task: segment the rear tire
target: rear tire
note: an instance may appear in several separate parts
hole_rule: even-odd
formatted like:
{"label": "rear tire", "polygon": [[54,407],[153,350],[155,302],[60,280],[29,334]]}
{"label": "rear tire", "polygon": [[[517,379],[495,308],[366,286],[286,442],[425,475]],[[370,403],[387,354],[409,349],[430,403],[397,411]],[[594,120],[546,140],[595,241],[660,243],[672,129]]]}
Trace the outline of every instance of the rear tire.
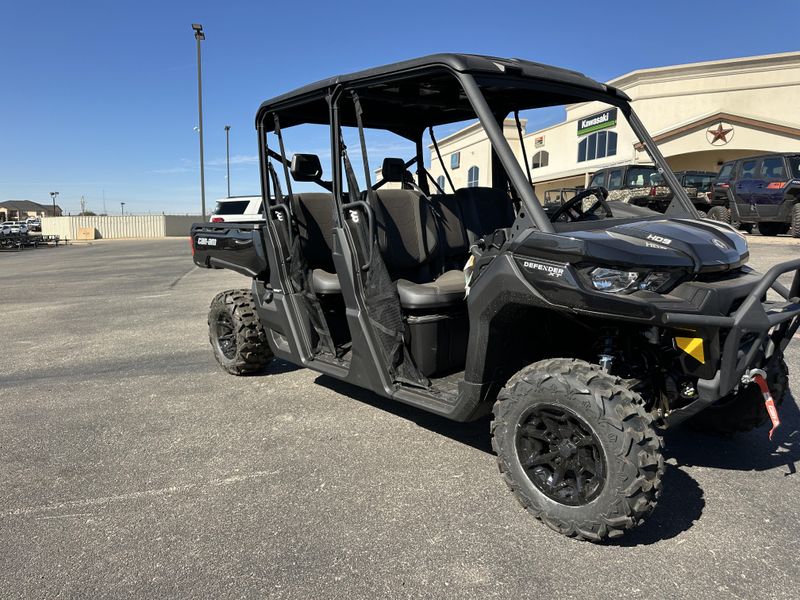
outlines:
{"label": "rear tire", "polygon": [[[759,387],[755,383],[751,383],[741,389],[737,393],[721,399],[687,421],[687,425],[698,431],[720,434],[730,434],[750,431],[761,426],[769,419]],[[767,382],[777,407],[781,404],[789,389],[788,368],[785,362],[782,358],[779,363],[767,373]]]}
{"label": "rear tire", "polygon": [[708,212],[708,218],[712,220],[719,221],[727,224],[731,224],[731,215],[729,209],[723,206],[712,206]]}
{"label": "rear tire", "polygon": [[245,375],[260,371],[272,361],[273,355],[267,341],[266,334],[257,314],[251,292],[247,290],[230,290],[219,293],[212,301],[208,315],[209,337],[216,360],[226,372],[236,375]]}
{"label": "rear tire", "polygon": [[573,359],[549,359],[531,365],[516,374],[502,390],[494,407],[494,420],[491,426],[493,446],[502,476],[523,507],[554,530],[566,536],[595,541],[617,536],[642,522],[652,511],[659,495],[664,467],[660,438],[656,435],[641,397],[596,365]]}

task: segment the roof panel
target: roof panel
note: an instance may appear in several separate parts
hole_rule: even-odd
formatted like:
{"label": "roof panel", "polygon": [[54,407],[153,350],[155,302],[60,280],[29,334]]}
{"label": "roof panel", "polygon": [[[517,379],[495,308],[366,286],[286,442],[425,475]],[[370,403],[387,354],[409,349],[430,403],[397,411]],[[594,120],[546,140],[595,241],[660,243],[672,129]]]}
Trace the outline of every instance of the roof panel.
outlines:
{"label": "roof panel", "polygon": [[[349,87],[357,87],[368,84],[372,81],[399,82],[413,76],[415,71],[431,72],[439,68],[446,72],[465,73],[502,76],[506,74],[543,81],[573,85],[597,92],[607,92],[606,86],[578,72],[524,60],[465,54],[436,54],[324,79],[273,98],[262,103],[257,113],[256,124],[265,112],[280,111],[282,124],[286,115],[287,125],[291,125],[293,121],[327,123],[327,105],[325,97],[330,89],[339,84]],[[453,121],[470,117],[454,106]],[[415,117],[415,107],[405,107],[403,112],[410,113],[401,119],[407,121],[407,116]],[[421,103],[417,110],[424,110]]]}

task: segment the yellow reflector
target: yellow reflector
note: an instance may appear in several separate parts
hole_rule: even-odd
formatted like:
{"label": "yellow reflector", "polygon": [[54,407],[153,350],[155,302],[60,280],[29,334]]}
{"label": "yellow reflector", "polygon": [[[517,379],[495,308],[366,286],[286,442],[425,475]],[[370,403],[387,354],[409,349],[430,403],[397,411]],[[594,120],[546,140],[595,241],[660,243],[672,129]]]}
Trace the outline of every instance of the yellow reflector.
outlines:
{"label": "yellow reflector", "polygon": [[703,343],[703,338],[675,337],[675,342],[679,349],[680,349],[694,358],[703,365],[705,361]]}

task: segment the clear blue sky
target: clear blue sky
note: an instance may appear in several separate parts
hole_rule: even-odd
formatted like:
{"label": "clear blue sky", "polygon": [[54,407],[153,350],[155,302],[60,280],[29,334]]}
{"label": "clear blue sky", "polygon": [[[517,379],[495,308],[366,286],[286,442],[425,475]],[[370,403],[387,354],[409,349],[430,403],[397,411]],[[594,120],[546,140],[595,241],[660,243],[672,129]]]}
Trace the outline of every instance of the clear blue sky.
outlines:
{"label": "clear blue sky", "polygon": [[232,193],[259,193],[253,115],[262,100],[326,76],[439,51],[472,52],[524,58],[576,69],[602,81],[635,69],[714,59],[797,50],[798,38],[788,34],[798,15],[797,1],[725,2],[471,2],[272,2],[70,1],[8,2],[0,22],[0,198],[49,202],[49,191],[60,191],[59,202],[66,211],[77,212],[82,194],[91,210],[101,211],[103,189],[109,213],[118,211],[121,200],[131,212],[199,212],[195,42],[189,24],[202,22],[208,38],[203,44],[207,200],[225,195],[225,124],[231,124]]}

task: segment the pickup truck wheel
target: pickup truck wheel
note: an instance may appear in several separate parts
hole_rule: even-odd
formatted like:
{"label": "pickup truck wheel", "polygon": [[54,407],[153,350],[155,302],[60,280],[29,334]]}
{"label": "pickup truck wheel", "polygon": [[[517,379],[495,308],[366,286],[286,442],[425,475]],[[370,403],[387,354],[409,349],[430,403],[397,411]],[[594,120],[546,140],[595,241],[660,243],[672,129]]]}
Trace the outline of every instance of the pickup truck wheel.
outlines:
{"label": "pickup truck wheel", "polygon": [[494,407],[494,419],[491,426],[493,446],[503,478],[522,505],[534,516],[561,534],[583,540],[598,541],[619,535],[638,524],[654,509],[659,494],[664,467],[660,439],[655,432],[641,397],[599,367],[579,360],[558,358],[537,362],[517,373],[502,390]]}
{"label": "pickup truck wheel", "polygon": [[[686,421],[687,425],[698,431],[719,434],[731,434],[750,431],[764,424],[769,418],[760,389],[754,382],[739,389],[737,393],[725,397]],[[778,364],[767,372],[767,382],[776,405],[780,406],[789,389],[788,368],[784,360],[780,360]]]}
{"label": "pickup truck wheel", "polygon": [[228,372],[235,375],[244,375],[260,371],[274,358],[268,344],[265,331],[257,315],[251,292],[247,290],[228,290],[219,294],[212,300],[208,317],[209,337],[217,362]]}
{"label": "pickup truck wheel", "polygon": [[800,238],[800,203],[793,205],[792,214],[791,229],[792,237],[796,238]]}
{"label": "pickup truck wheel", "polygon": [[712,206],[708,212],[708,219],[714,220],[729,224],[731,223],[731,215],[729,209],[723,206]]}

